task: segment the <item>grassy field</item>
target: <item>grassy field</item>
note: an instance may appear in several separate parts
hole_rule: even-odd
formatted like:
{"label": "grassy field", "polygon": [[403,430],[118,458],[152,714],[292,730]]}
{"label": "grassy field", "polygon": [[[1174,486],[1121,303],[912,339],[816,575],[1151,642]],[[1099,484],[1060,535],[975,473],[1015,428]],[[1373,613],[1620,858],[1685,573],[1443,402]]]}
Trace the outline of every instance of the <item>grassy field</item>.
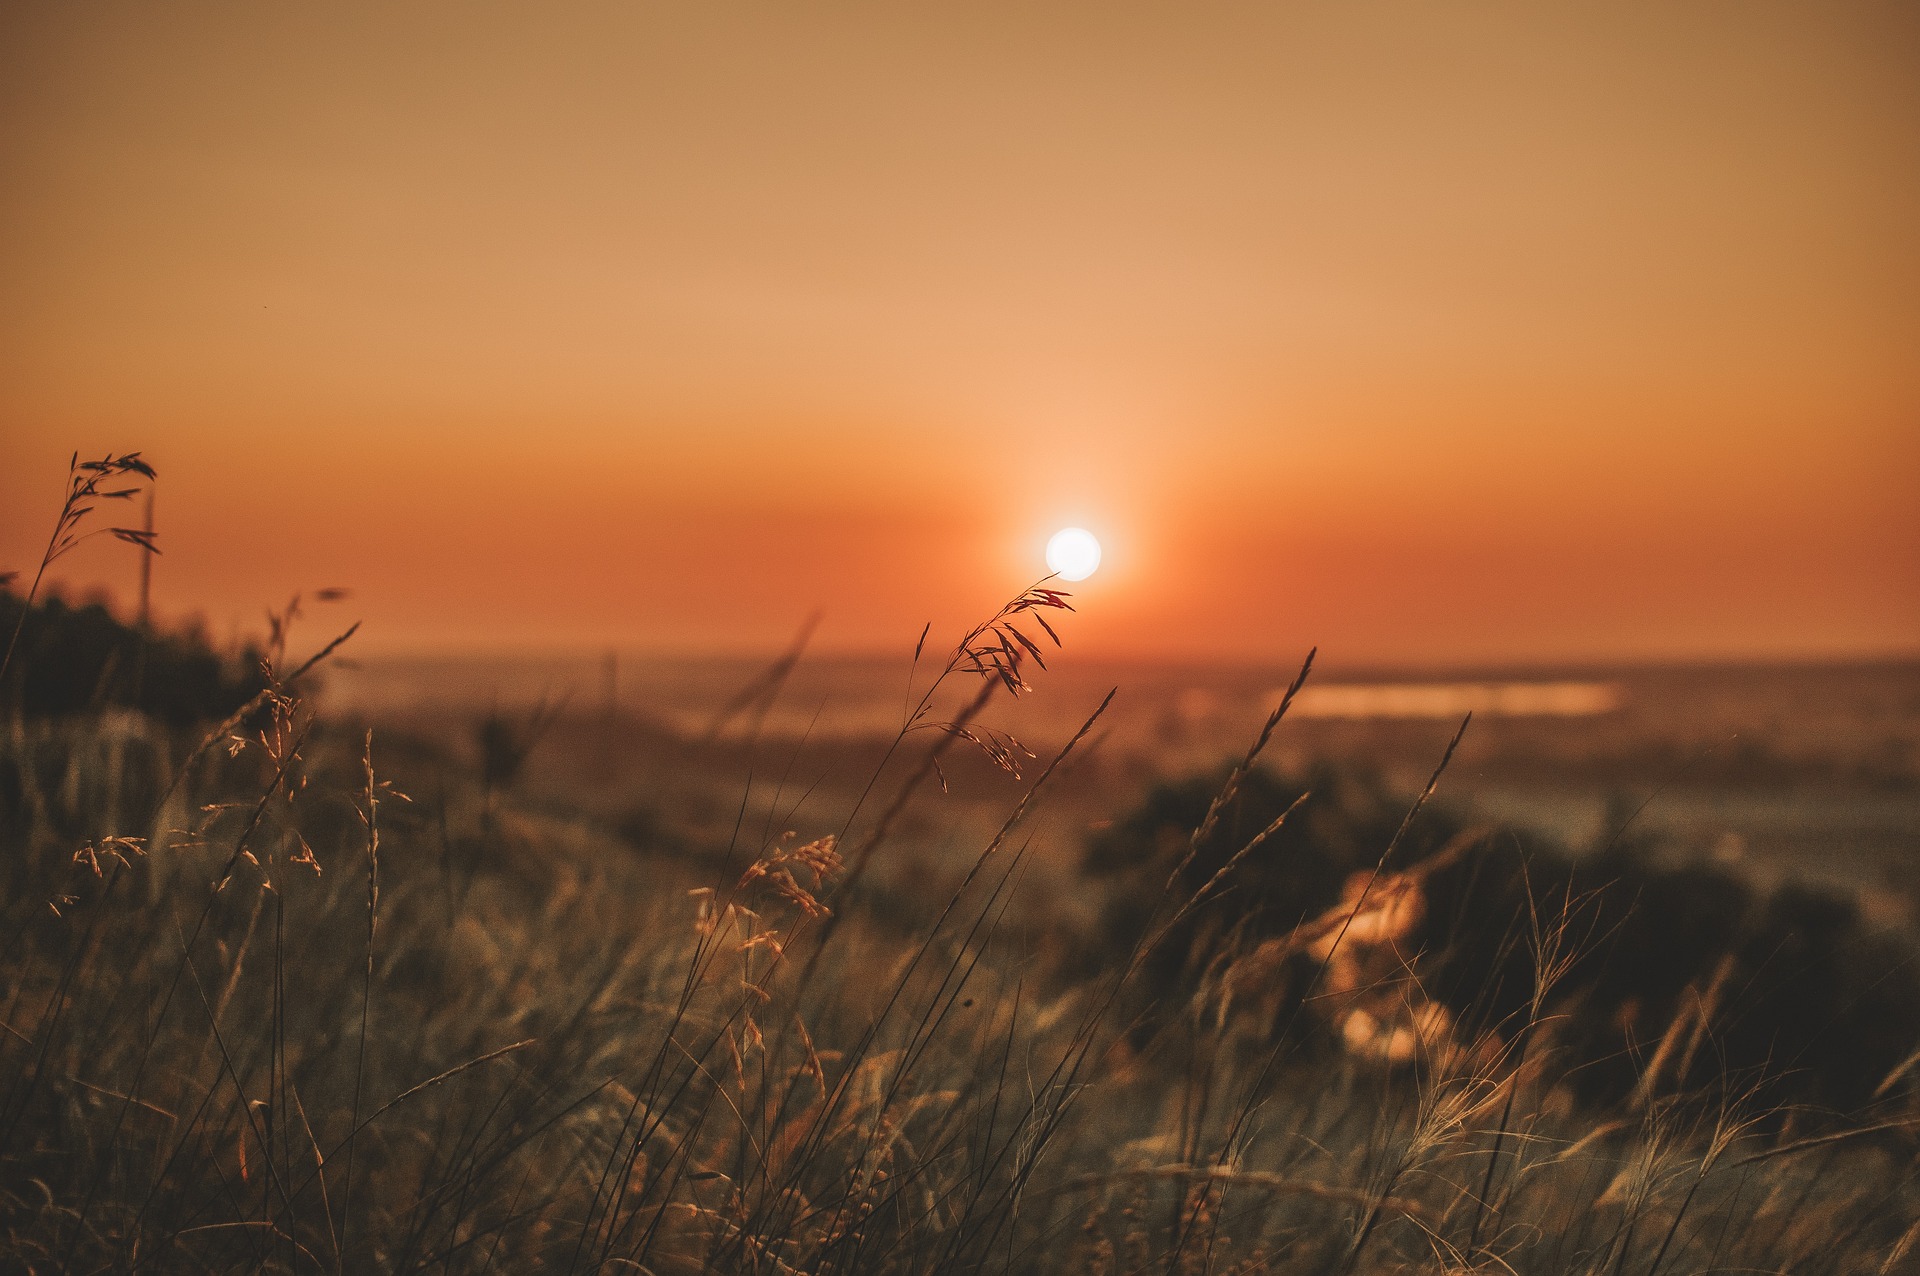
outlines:
{"label": "grassy field", "polygon": [[[1099,723],[1038,758],[990,723],[1053,648],[1040,623],[1066,599],[1028,590],[941,656],[922,653],[919,697],[847,808],[790,833],[772,805],[709,831],[664,819],[619,824],[522,798],[516,784],[542,724],[504,716],[480,727],[471,754],[315,715],[308,690],[333,648],[290,655],[291,611],[250,670],[230,665],[208,694],[235,700],[220,723],[171,722],[106,693],[61,711],[27,709],[49,621],[9,600],[26,637],[0,676],[11,706],[0,758],[0,845],[7,881],[0,975],[0,1244],[9,1271],[1140,1272],[1890,1273],[1920,1263],[1920,1026],[1910,954],[1817,898],[1768,899],[1648,874],[1622,892],[1452,816],[1428,795],[1404,809],[1356,777],[1276,775],[1262,757],[1286,728],[1286,699],[1209,783],[1137,794],[1137,814],[1094,839],[1078,876],[1031,878],[1033,819]],[[1016,778],[998,821],[951,872],[889,869],[903,827],[939,822],[944,783],[983,766]],[[635,809],[670,810],[669,795],[641,793]]]}

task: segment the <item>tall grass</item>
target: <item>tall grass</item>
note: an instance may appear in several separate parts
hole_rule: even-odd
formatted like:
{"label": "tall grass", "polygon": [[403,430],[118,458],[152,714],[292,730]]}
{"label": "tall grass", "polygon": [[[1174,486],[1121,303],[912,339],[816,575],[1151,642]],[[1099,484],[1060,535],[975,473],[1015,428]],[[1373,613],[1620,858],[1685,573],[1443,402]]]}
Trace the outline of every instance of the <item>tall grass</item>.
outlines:
{"label": "tall grass", "polygon": [[[129,500],[142,489],[141,482],[152,483],[156,474],[137,452],[120,456],[110,454],[99,461],[80,462],[77,451],[70,460],[65,496],[41,558],[30,581],[24,600],[29,607],[39,592],[47,569],[86,540],[103,534],[133,544],[145,555],[159,553],[154,534],[151,530],[114,527],[81,530],[97,506],[105,502]],[[20,620],[14,627],[0,659],[0,686],[4,686],[6,673],[11,667],[27,612],[24,606]],[[18,574],[11,571],[0,573],[0,589],[9,586]],[[114,488],[105,485],[114,481],[133,482],[133,486]]]}
{"label": "tall grass", "polygon": [[[1912,1270],[1920,1214],[1911,1106],[1816,1133],[1662,1079],[1685,1040],[1646,1061],[1633,1104],[1602,1112],[1566,1104],[1552,984],[1583,936],[1579,900],[1512,918],[1533,991],[1519,1015],[1406,1036],[1406,1051],[1350,1052],[1333,1023],[1355,997],[1406,1026],[1422,1020],[1421,957],[1376,988],[1348,986],[1342,955],[1420,886],[1423,868],[1398,865],[1388,843],[1342,907],[1260,940],[1226,933],[1176,990],[1142,979],[1158,952],[1235,889],[1238,874],[1272,848],[1283,814],[1196,884],[1177,870],[1129,943],[1088,964],[1054,951],[1076,940],[1011,910],[1031,848],[1022,822],[1107,705],[1065,747],[1032,759],[1024,795],[955,883],[909,923],[879,911],[857,875],[886,851],[889,828],[935,774],[942,749],[969,741],[1009,769],[1028,757],[1017,741],[979,725],[988,694],[962,684],[956,712],[937,709],[937,694],[976,678],[978,689],[1023,688],[1038,649],[1013,621],[1065,605],[1055,590],[1028,590],[966,637],[906,715],[893,752],[914,748],[918,728],[938,728],[906,767],[878,772],[868,792],[890,794],[876,815],[846,815],[841,833],[749,846],[717,881],[684,860],[636,855],[585,825],[517,806],[480,779],[422,810],[392,784],[378,738],[315,717],[302,681],[342,639],[296,665],[278,644],[265,691],[198,742],[154,741],[141,785],[104,770],[108,726],[36,732],[16,721],[0,769],[20,778],[4,836],[14,863],[0,960],[0,1250],[21,1271],[557,1272],[1873,1272]],[[1182,869],[1216,829],[1277,731],[1306,666],[1194,829]],[[88,825],[55,825],[41,788],[99,793]],[[1266,998],[1282,957],[1306,955],[1313,972],[1301,996]],[[63,766],[34,766],[47,740],[65,740]]]}

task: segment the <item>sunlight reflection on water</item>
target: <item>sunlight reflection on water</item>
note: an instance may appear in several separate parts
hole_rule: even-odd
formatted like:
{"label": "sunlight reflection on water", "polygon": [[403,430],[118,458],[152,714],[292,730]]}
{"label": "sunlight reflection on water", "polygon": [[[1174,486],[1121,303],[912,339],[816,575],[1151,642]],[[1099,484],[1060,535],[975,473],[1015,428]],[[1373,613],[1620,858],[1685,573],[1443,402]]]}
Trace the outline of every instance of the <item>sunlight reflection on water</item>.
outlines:
{"label": "sunlight reflection on water", "polygon": [[1331,684],[1303,689],[1292,711],[1302,717],[1358,719],[1457,719],[1469,712],[1487,716],[1512,717],[1532,716],[1579,717],[1609,713],[1620,707],[1621,691],[1615,682],[1557,681],[1553,682],[1423,683],[1402,682]]}

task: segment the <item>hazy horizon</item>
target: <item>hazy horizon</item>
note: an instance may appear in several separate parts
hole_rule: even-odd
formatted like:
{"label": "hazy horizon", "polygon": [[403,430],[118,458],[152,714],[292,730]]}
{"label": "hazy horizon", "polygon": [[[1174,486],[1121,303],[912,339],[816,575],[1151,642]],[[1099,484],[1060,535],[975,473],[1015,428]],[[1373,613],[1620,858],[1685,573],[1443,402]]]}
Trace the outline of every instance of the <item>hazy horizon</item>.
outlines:
{"label": "hazy horizon", "polygon": [[[1810,657],[1920,650],[1920,361],[1920,18],[1911,10],[1795,3],[1580,13],[1524,6],[975,7],[964,13],[580,4],[563,10],[339,5],[308,14],[215,2],[190,9],[11,7],[0,30],[0,570],[32,568],[70,455],[140,450],[160,469],[155,608],[227,630],[298,591],[352,587],[367,647],[458,643],[776,649],[817,609],[823,649],[888,649],[973,622],[1043,572],[1040,547],[1055,528],[1087,526],[1107,548],[1068,641],[1082,656],[1176,654],[1236,659],[1314,645],[1370,662]],[[133,555],[103,542],[60,564],[69,585],[130,588]]]}

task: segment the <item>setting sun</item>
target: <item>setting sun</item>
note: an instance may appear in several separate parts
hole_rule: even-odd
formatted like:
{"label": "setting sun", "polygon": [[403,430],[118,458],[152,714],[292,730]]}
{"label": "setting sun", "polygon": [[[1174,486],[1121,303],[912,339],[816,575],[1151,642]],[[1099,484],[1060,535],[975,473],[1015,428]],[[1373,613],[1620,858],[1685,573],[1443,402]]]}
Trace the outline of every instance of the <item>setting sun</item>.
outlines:
{"label": "setting sun", "polygon": [[1097,539],[1088,531],[1077,527],[1060,530],[1047,543],[1045,558],[1048,568],[1064,580],[1077,582],[1090,577],[1099,567],[1101,560],[1101,547]]}
{"label": "setting sun", "polygon": [[1914,1270],[1920,1230],[1920,283],[1920,4],[1825,0],[1725,3],[738,3],[0,3],[0,1138],[0,1271],[392,1270],[1014,1276],[1101,1269],[1279,1276]]}

